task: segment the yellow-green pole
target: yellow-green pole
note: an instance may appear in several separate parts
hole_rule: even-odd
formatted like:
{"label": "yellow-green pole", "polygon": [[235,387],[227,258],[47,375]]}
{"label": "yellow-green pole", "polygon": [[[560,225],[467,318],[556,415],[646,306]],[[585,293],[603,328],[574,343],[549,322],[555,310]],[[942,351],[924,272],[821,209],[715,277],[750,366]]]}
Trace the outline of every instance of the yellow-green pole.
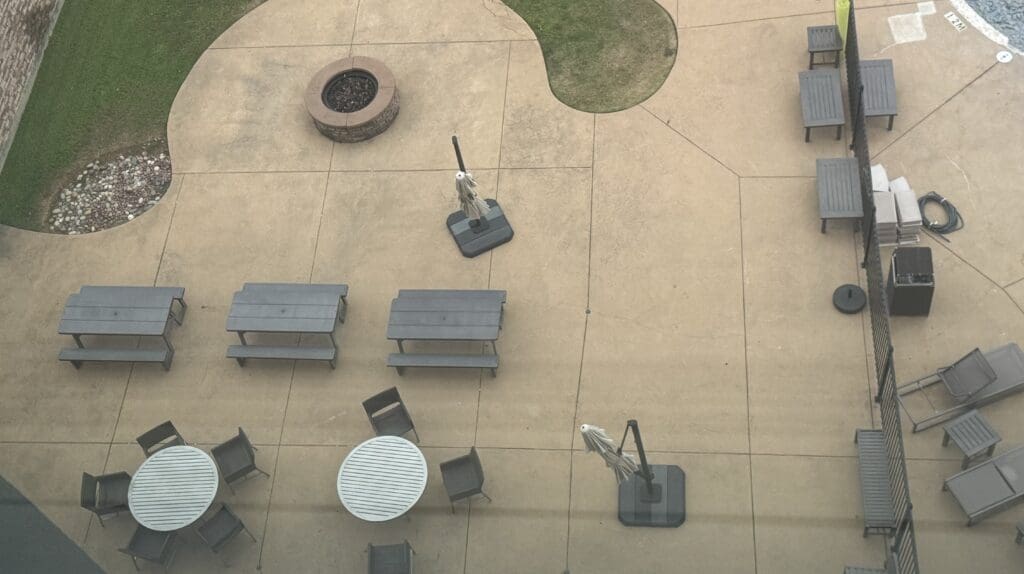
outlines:
{"label": "yellow-green pole", "polygon": [[842,41],[842,44],[845,49],[849,15],[850,7],[850,0],[836,0],[835,5],[836,21]]}

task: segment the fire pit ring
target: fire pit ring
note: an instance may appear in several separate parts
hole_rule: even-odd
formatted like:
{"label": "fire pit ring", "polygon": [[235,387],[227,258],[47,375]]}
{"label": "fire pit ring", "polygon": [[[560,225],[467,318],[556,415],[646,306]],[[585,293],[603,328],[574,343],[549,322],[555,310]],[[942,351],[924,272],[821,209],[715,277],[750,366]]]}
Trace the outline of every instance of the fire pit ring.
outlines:
{"label": "fire pit ring", "polygon": [[399,112],[399,95],[393,74],[383,63],[375,59],[357,56],[334,61],[320,70],[311,80],[305,93],[305,102],[309,113],[319,131],[332,140],[345,143],[363,141],[379,135],[393,123]]}

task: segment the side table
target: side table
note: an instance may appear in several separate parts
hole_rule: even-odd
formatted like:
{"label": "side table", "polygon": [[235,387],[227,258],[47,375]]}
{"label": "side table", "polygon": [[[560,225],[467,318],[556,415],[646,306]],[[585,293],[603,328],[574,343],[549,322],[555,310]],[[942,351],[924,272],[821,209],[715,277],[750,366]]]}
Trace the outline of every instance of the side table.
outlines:
{"label": "side table", "polygon": [[[840,54],[843,48],[842,42],[837,25],[828,25],[826,26],[815,26],[807,28],[809,60],[809,69],[813,69],[816,64],[832,64],[838,69],[840,61]],[[815,62],[815,56],[819,53],[833,53],[835,58],[831,61],[827,61]]]}
{"label": "side table", "polygon": [[991,456],[997,443],[1001,441],[1000,437],[984,418],[978,410],[971,410],[943,426],[944,434],[942,445],[947,446],[951,439],[964,454],[961,469],[966,469],[970,463],[981,458],[986,458]]}

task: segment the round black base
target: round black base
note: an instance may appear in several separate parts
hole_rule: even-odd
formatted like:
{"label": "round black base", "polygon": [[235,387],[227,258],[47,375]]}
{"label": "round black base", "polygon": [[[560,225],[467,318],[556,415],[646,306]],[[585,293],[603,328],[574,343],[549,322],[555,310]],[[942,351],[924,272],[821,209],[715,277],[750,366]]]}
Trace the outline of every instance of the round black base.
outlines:
{"label": "round black base", "polygon": [[677,465],[649,465],[653,475],[653,496],[651,495],[646,481],[637,474],[619,484],[619,499],[618,516],[621,523],[627,526],[668,527],[679,527],[686,520],[685,489],[685,472]]}
{"label": "round black base", "polygon": [[836,289],[833,295],[833,305],[841,312],[845,314],[855,314],[861,311],[865,306],[867,302],[867,298],[865,292],[859,286],[850,284],[845,284]]}

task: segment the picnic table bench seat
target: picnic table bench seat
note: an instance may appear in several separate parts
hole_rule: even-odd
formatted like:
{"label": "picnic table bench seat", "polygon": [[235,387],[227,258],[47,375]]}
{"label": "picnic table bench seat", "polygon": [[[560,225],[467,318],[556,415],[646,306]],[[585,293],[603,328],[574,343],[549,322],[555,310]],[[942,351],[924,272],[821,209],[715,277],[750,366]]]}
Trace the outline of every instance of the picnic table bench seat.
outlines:
{"label": "picnic table bench seat", "polygon": [[861,487],[864,525],[864,538],[871,534],[889,534],[895,530],[896,523],[894,507],[888,473],[888,462],[883,431],[874,429],[856,429],[855,442],[857,446],[859,475]]}
{"label": "picnic table bench seat", "polygon": [[491,371],[492,376],[496,376],[499,360],[498,355],[488,354],[473,355],[469,354],[431,354],[409,353],[393,353],[388,356],[387,366],[396,368],[399,374],[403,374],[406,367],[441,368],[485,368]]}
{"label": "picnic table bench seat", "polygon": [[76,368],[80,368],[82,363],[87,361],[96,362],[154,363],[161,363],[165,370],[169,370],[174,352],[172,348],[156,349],[132,349],[110,348],[64,348],[59,352],[58,360],[71,362]]}

